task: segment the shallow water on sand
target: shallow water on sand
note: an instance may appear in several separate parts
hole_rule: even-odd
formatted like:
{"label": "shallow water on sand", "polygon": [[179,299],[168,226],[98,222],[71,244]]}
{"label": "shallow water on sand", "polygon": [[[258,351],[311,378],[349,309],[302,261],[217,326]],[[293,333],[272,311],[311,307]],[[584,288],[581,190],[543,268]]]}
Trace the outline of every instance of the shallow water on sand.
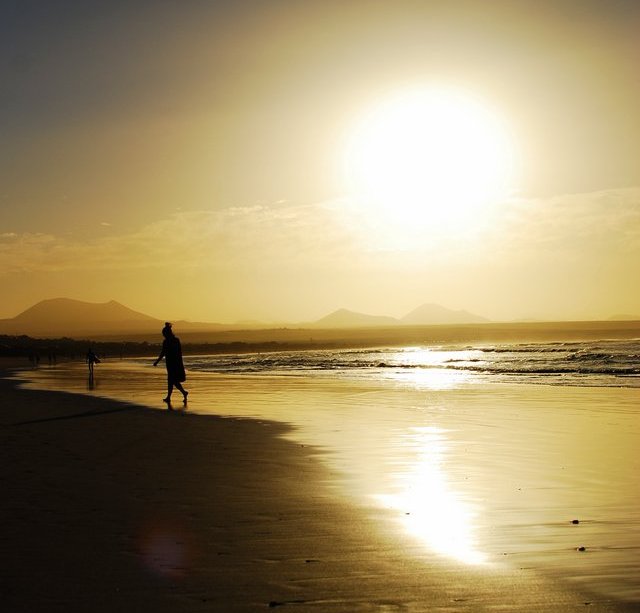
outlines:
{"label": "shallow water on sand", "polygon": [[[640,491],[637,484],[640,461],[637,447],[640,431],[639,389],[521,385],[459,380],[437,381],[349,379],[313,374],[276,376],[190,372],[187,388],[191,390],[188,411],[287,422],[293,425],[289,438],[314,448],[331,470],[330,486],[380,517],[380,527],[406,537],[408,555],[423,557],[437,556],[489,570],[496,567],[533,568],[607,597],[640,602]],[[30,386],[99,395],[163,409],[164,369],[127,362],[104,362],[97,367],[94,382],[88,383],[84,364],[66,364],[26,372]],[[174,408],[183,411],[181,401]]]}

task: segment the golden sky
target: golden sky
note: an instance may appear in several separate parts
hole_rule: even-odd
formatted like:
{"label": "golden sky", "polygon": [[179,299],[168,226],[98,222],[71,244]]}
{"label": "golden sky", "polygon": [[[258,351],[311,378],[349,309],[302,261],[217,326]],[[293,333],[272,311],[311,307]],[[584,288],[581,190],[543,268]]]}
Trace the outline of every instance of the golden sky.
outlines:
{"label": "golden sky", "polygon": [[640,314],[640,79],[640,4],[632,0],[338,1],[57,1],[4,1],[0,21],[0,274],[3,290],[0,317],[11,317],[40,299],[62,296],[97,302],[114,299],[156,317],[231,322],[238,320],[309,321],[340,307],[399,317],[425,301],[472,311],[496,320],[605,318],[618,313]]}

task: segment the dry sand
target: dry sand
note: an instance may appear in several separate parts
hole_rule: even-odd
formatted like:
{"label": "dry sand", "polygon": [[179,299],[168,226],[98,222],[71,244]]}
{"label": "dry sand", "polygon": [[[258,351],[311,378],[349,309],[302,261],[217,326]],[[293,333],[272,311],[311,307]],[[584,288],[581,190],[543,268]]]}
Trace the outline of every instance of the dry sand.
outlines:
{"label": "dry sand", "polygon": [[288,427],[279,423],[155,410],[101,398],[56,392],[17,389],[14,383],[3,378],[0,382],[1,484],[0,597],[4,610],[14,612],[214,611],[219,612],[278,610],[331,612],[514,611],[638,611],[637,604],[618,603],[591,595],[525,569],[488,571],[437,559],[407,557],[404,540],[384,531],[370,514],[341,498],[326,484],[331,479],[316,450],[282,438]]}

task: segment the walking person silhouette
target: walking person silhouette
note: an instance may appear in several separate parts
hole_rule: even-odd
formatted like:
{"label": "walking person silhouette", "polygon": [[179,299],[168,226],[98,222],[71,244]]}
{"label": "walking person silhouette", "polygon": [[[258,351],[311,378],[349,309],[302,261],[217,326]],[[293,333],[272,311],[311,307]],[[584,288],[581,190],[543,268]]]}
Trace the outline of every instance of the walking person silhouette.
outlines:
{"label": "walking person silhouette", "polygon": [[187,404],[188,391],[183,388],[182,384],[186,379],[186,375],[183,363],[181,344],[179,338],[175,336],[172,330],[172,323],[166,322],[162,332],[164,339],[160,354],[154,362],[155,367],[164,356],[167,373],[167,396],[163,399],[170,407],[173,388],[176,387],[183,395],[183,404]]}
{"label": "walking person silhouette", "polygon": [[89,373],[89,377],[93,379],[94,371],[94,364],[100,363],[100,360],[90,347],[87,352],[86,359],[85,360],[88,365]]}

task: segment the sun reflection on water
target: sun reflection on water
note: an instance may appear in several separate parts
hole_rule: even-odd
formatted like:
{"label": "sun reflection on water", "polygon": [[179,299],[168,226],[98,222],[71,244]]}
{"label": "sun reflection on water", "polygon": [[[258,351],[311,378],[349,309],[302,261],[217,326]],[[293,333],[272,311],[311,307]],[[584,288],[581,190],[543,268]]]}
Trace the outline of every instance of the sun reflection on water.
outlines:
{"label": "sun reflection on water", "polygon": [[471,505],[451,486],[445,470],[447,443],[446,431],[435,427],[419,427],[403,437],[402,445],[410,453],[415,454],[415,458],[398,476],[399,487],[397,493],[381,495],[375,497],[386,506],[402,512],[402,521],[406,530],[433,551],[468,564],[482,564],[487,562],[487,556],[477,548],[474,522],[476,515]]}
{"label": "sun reflection on water", "polygon": [[396,381],[407,384],[417,389],[443,390],[454,388],[471,380],[473,374],[463,368],[472,361],[478,359],[479,352],[475,350],[461,350],[439,349],[420,347],[406,347],[391,356],[390,363],[400,368],[391,370],[386,376]]}
{"label": "sun reflection on water", "polygon": [[455,388],[470,380],[471,376],[467,373],[462,371],[457,371],[439,368],[429,369],[420,369],[416,368],[402,371],[395,371],[388,374],[388,378],[400,383],[407,384],[411,387],[420,390],[446,390]]}

